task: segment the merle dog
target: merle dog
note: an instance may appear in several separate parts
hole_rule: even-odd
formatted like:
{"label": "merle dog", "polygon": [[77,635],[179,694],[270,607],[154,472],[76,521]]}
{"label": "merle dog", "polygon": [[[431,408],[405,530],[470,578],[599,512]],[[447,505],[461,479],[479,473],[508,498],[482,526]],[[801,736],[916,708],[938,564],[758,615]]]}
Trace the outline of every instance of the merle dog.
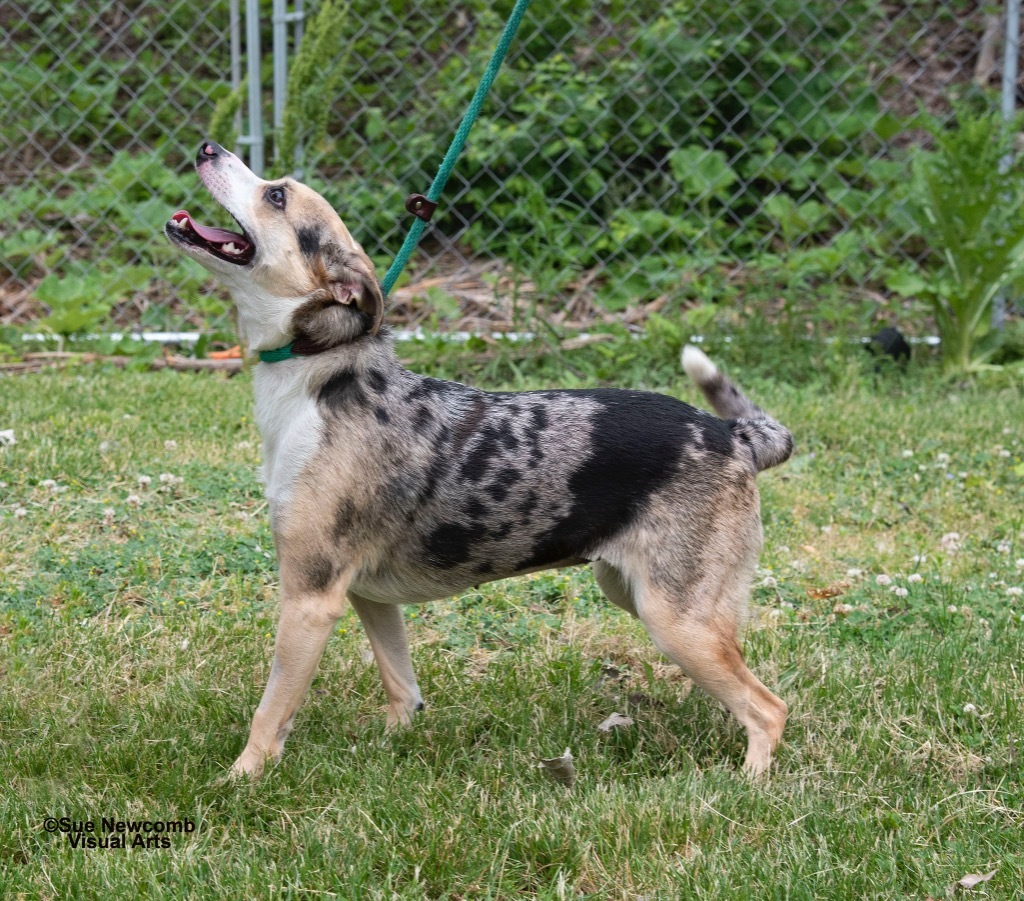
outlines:
{"label": "merle dog", "polygon": [[789,431],[748,400],[696,347],[685,350],[682,363],[722,419],[658,393],[612,389],[489,392],[412,373],[398,363],[383,320],[385,303],[370,260],[325,199],[294,180],[261,181],[232,153],[208,141],[199,151],[196,170],[208,189],[240,226],[240,233],[199,225],[183,210],[165,226],[171,241],[226,283],[236,303],[240,335],[252,354],[283,348],[283,360],[255,365],[256,416],[263,439],[263,471],[280,568],[281,611],[270,677],[233,775],[259,776],[268,757],[277,760],[346,597],[357,612],[372,646],[389,701],[388,724],[406,723],[423,705],[413,670],[400,605],[449,596],[470,586],[527,572],[590,562],[607,598],[641,620],[657,647],[733,713],[749,734],[744,769],[753,776],[767,771],[788,710],[745,666],[737,640],[762,539],[755,474],[787,459],[793,446]]}

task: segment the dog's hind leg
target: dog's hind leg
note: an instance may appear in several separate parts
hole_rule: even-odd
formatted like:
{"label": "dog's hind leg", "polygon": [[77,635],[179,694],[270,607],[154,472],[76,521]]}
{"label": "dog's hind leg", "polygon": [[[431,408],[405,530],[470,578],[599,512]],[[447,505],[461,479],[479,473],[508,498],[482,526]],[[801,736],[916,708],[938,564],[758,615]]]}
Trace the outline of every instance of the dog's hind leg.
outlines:
{"label": "dog's hind leg", "polygon": [[413,670],[401,606],[374,602],[349,592],[349,600],[359,616],[371,645],[389,702],[387,726],[409,725],[413,713],[423,708],[423,703]]}
{"label": "dog's hind leg", "polygon": [[[781,738],[787,715],[786,704],[769,691],[745,665],[738,642],[738,608],[729,597],[716,597],[710,605],[705,594],[702,602],[697,594],[678,596],[645,580],[638,589],[638,614],[658,648],[682,669],[698,685],[722,703],[747,731],[748,743],[743,770],[750,776],[759,776],[769,768],[773,750]],[[706,581],[693,586],[692,593],[709,587]],[[736,583],[727,584],[718,589],[727,593]]]}
{"label": "dog's hind leg", "polygon": [[248,743],[228,774],[233,778],[243,776],[255,779],[262,774],[267,757],[278,761],[293,724],[296,712],[307,692],[317,666],[337,620],[343,611],[350,574],[326,570],[315,583],[297,582],[289,577],[289,568],[282,564],[282,596],[280,617],[275,643],[275,652],[268,683],[253,718]]}

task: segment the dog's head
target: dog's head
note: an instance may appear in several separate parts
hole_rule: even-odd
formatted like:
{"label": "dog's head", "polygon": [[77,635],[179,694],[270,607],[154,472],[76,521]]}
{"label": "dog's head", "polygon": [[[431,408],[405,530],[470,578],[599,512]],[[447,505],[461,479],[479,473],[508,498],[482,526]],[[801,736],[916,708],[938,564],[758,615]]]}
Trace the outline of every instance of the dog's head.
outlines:
{"label": "dog's head", "polygon": [[328,348],[379,332],[384,310],[384,299],[371,262],[329,203],[314,190],[289,178],[270,181],[261,180],[233,154],[213,142],[203,142],[196,159],[196,171],[212,195],[238,223],[241,233],[200,225],[184,210],[175,213],[164,229],[173,244],[203,265],[230,289],[238,309],[240,330],[251,351],[273,348],[295,338]]}

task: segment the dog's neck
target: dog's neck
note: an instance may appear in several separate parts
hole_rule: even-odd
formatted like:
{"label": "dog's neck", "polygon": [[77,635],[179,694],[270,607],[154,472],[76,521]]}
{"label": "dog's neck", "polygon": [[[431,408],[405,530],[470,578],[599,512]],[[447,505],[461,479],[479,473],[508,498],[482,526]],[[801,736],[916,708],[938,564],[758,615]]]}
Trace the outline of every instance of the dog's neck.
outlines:
{"label": "dog's neck", "polygon": [[237,326],[240,340],[251,354],[279,347],[292,340],[292,318],[295,308],[302,300],[277,297],[248,283],[238,289],[229,284],[237,312]]}

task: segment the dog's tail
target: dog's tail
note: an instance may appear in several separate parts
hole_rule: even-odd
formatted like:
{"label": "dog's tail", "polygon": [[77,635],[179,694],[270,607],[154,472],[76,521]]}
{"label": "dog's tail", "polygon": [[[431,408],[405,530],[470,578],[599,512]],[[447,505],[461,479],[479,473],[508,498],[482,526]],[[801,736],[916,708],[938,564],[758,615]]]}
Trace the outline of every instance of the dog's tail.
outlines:
{"label": "dog's tail", "polygon": [[718,370],[714,363],[697,347],[688,344],[682,352],[682,365],[687,374],[699,387],[717,414],[727,422],[735,438],[748,447],[757,472],[783,463],[792,454],[793,440],[790,431],[748,399],[736,385]]}

